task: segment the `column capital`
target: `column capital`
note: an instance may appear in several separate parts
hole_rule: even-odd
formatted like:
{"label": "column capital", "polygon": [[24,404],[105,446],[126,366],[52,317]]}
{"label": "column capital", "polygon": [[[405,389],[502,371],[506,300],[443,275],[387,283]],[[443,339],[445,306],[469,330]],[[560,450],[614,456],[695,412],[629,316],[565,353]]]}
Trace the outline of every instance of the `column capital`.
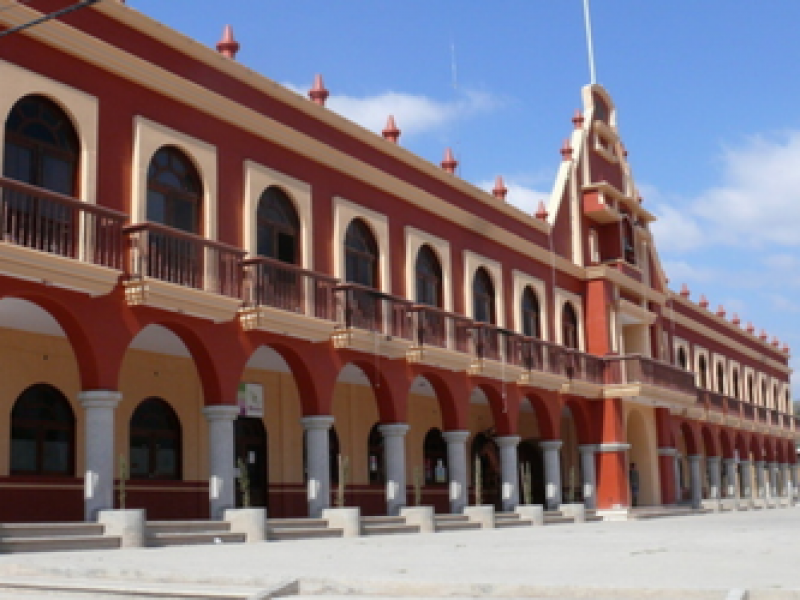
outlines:
{"label": "column capital", "polygon": [[240,414],[240,407],[233,405],[210,405],[204,407],[202,411],[208,421],[234,421]]}
{"label": "column capital", "polygon": [[751,463],[751,461],[747,460],[740,460],[739,463],[741,466],[746,467],[750,467]]}
{"label": "column capital", "polygon": [[115,408],[122,399],[122,393],[117,391],[107,390],[86,390],[78,393],[77,398],[81,405],[86,409],[95,408]]}
{"label": "column capital", "polygon": [[702,458],[702,455],[696,455],[689,455],[688,458],[691,463],[699,463]]}
{"label": "column capital", "polygon": [[764,468],[764,467],[766,463],[764,460],[755,460],[754,463],[756,467]]}
{"label": "column capital", "polygon": [[586,454],[590,453],[595,454],[598,450],[598,444],[584,444],[578,446],[579,452]]}
{"label": "column capital", "polygon": [[330,429],[334,422],[334,417],[330,415],[316,415],[314,416],[306,416],[301,418],[301,422],[303,426],[304,430],[326,430]]}
{"label": "column capital", "polygon": [[562,440],[546,440],[539,443],[540,447],[544,450],[558,450],[562,448],[563,442]]}
{"label": "column capital", "polygon": [[406,423],[387,423],[378,425],[379,430],[384,437],[404,437],[409,429],[409,425]]}
{"label": "column capital", "polygon": [[517,435],[504,435],[502,436],[495,436],[494,440],[499,448],[512,447],[516,447],[521,440],[521,436]]}
{"label": "column capital", "polygon": [[443,437],[448,444],[464,443],[468,438],[471,432],[460,430],[454,430],[452,431],[446,431],[442,433]]}
{"label": "column capital", "polygon": [[672,447],[662,447],[658,449],[658,456],[675,456],[679,453],[677,449]]}
{"label": "column capital", "polygon": [[736,464],[737,462],[738,461],[734,458],[727,458],[727,457],[722,459],[722,462],[726,465]]}
{"label": "column capital", "polygon": [[707,456],[706,458],[706,462],[713,464],[719,464],[721,460],[721,457],[717,456]]}
{"label": "column capital", "polygon": [[628,442],[607,442],[605,443],[601,443],[596,446],[596,452],[617,452],[626,451],[630,450],[631,446]]}

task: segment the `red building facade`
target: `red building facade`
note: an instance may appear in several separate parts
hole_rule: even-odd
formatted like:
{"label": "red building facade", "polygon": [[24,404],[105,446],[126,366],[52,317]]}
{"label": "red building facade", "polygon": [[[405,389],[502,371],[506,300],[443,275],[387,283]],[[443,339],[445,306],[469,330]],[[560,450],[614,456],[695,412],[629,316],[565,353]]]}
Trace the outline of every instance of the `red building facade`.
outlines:
{"label": "red building facade", "polygon": [[[601,86],[587,86],[567,137],[549,204],[530,216],[507,204],[501,180],[491,195],[458,178],[451,152],[436,166],[401,148],[393,120],[379,136],[326,110],[321,79],[306,100],[236,63],[232,37],[213,51],[163,27],[119,2],[105,2],[16,34],[0,47],[0,110],[4,116],[0,259],[0,433],[0,521],[89,518],[118,502],[114,480],[127,478],[127,505],[145,507],[152,518],[207,517],[241,501],[235,468],[248,469],[251,499],[274,515],[319,515],[338,480],[346,478],[348,501],[370,514],[397,513],[419,487],[424,503],[457,513],[471,500],[478,471],[486,499],[507,510],[524,501],[548,505],[579,501],[598,509],[736,499],[754,503],[794,495],[796,422],[791,413],[788,348],[681,292],[670,291],[648,226],[655,218],[640,202],[619,134],[613,100]],[[35,0],[0,13],[7,28],[64,7],[65,0]],[[529,487],[520,482],[520,465],[529,467]],[[629,464],[636,463],[636,490],[631,487]],[[341,473],[337,456],[347,457],[351,468]]]}

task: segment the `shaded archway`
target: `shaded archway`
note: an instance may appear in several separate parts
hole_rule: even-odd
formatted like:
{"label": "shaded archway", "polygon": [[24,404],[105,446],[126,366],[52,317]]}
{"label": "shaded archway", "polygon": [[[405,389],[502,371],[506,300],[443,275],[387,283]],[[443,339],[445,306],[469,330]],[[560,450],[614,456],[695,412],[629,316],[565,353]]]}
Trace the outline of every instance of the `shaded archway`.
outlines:
{"label": "shaded archway", "polygon": [[658,466],[654,443],[656,438],[651,418],[649,423],[642,411],[637,408],[630,408],[627,413],[626,435],[630,448],[628,452],[629,472],[629,478],[633,478],[635,483],[636,477],[633,473],[633,468],[638,474],[638,490],[635,485],[631,485],[632,504],[639,506],[655,505],[660,504],[660,494]]}

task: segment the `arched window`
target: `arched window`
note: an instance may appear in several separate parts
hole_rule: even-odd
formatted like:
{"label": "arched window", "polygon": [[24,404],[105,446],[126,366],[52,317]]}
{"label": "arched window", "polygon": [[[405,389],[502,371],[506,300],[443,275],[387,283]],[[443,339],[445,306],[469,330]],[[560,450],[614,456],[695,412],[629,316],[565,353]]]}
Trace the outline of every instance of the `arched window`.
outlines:
{"label": "arched window", "polygon": [[602,121],[608,124],[609,122],[609,115],[610,111],[604,99],[603,99],[598,95],[593,93],[594,114],[594,118],[597,120]]}
{"label": "arched window", "polygon": [[495,323],[495,293],[491,278],[485,268],[481,267],[474,274],[472,287],[473,295],[473,319],[479,322],[493,324]]}
{"label": "arched window", "polygon": [[701,389],[708,389],[708,371],[706,359],[704,355],[700,355],[698,359],[698,365],[700,385]]}
{"label": "arched window", "polygon": [[688,369],[688,360],[686,352],[683,347],[679,347],[677,355],[678,362],[678,366],[683,369]]}
{"label": "arched window", "polygon": [[415,265],[416,295],[416,303],[437,307],[443,307],[442,294],[442,272],[439,260],[433,250],[427,245],[423,245],[418,252]]}
{"label": "arched window", "polygon": [[381,483],[385,482],[384,452],[384,439],[377,423],[371,428],[368,439],[368,474],[370,483]]}
{"label": "arched window", "polygon": [[271,186],[264,191],[259,201],[257,211],[257,255],[276,259],[289,264],[299,264],[300,252],[299,240],[300,224],[297,213],[289,197],[279,187]]}
{"label": "arched window", "polygon": [[635,265],[636,263],[635,239],[633,226],[629,217],[625,217],[621,222],[622,234],[623,256],[626,262]]}
{"label": "arched window", "polygon": [[741,399],[740,388],[739,375],[738,370],[734,370],[732,374],[732,382],[733,388],[732,393],[734,398]]}
{"label": "arched window", "polygon": [[773,388],[773,392],[772,396],[773,402],[773,408],[777,410],[781,409],[779,405],[780,401],[778,386],[774,384]]}
{"label": "arched window", "polygon": [[202,187],[198,173],[187,156],[175,147],[165,146],[158,150],[151,160],[148,171],[147,204],[147,220],[194,234],[200,233],[200,218],[202,194]]}
{"label": "arched window", "polygon": [[360,219],[354,219],[348,226],[345,237],[345,256],[346,270],[345,277],[347,282],[361,285],[372,288],[378,288],[378,248],[375,238],[366,223]]}
{"label": "arched window", "polygon": [[17,399],[11,412],[11,444],[10,471],[12,475],[72,476],[74,472],[75,420],[71,407],[67,399],[58,389],[46,384],[35,384],[24,391]]}
{"label": "arched window", "polygon": [[523,292],[521,309],[522,331],[523,334],[530,337],[541,338],[540,311],[538,300],[530,285]]}
{"label": "arched window", "polygon": [[762,380],[761,391],[761,405],[766,407],[767,405],[768,407],[768,388],[766,382],[767,381]]}
{"label": "arched window", "polygon": [[755,393],[755,389],[754,380],[752,375],[747,375],[747,381],[748,401],[755,404],[756,402]]}
{"label": "arched window", "polygon": [[424,457],[424,472],[426,484],[446,484],[448,481],[447,445],[441,431],[437,428],[432,428],[427,433],[424,439],[423,447]]}
{"label": "arched window", "polygon": [[718,393],[723,394],[725,393],[725,379],[724,368],[722,363],[717,363],[717,389]]}
{"label": "arched window", "polygon": [[562,308],[562,342],[565,347],[577,350],[579,348],[578,339],[578,320],[574,307],[567,301]]}
{"label": "arched window", "polygon": [[77,196],[78,167],[80,150],[78,138],[71,121],[64,111],[51,101],[41,96],[31,95],[20,100],[13,106],[5,125],[5,135],[3,169],[4,176],[69,196]]}
{"label": "arched window", "polygon": [[182,465],[182,457],[181,428],[179,420],[170,405],[161,398],[152,397],[146,399],[139,404],[131,417],[130,426],[130,445],[129,470],[131,479],[150,479],[177,480],[181,479]]}

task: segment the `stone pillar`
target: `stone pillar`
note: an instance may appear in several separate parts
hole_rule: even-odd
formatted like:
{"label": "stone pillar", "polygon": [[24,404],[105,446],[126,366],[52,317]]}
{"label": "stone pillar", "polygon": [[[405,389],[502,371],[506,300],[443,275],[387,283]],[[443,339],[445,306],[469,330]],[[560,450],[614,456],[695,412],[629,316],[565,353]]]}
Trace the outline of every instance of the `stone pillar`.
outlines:
{"label": "stone pillar", "polygon": [[675,482],[674,484],[676,492],[675,491],[676,504],[680,503],[683,499],[682,490],[683,492],[683,484],[681,476],[681,468],[680,463],[681,459],[681,455],[676,452],[673,461],[674,476]]}
{"label": "stone pillar", "polygon": [[114,419],[115,410],[122,397],[120,392],[106,390],[81,391],[77,397],[84,409],[85,429],[84,433],[85,449],[84,503],[84,518],[88,521],[96,520],[100,510],[114,509],[114,480],[116,460],[114,441],[115,424]]}
{"label": "stone pillar", "polygon": [[709,499],[716,500],[720,500],[720,484],[721,480],[720,461],[720,457],[716,456],[708,456],[706,460],[708,470],[709,482]]}
{"label": "stone pillar", "polygon": [[725,497],[730,498],[737,498],[737,492],[736,484],[737,464],[735,458],[725,458],[723,461],[725,472],[726,481],[725,490]]}
{"label": "stone pillar", "polygon": [[211,519],[221,519],[225,510],[235,507],[236,466],[235,468],[234,421],[240,413],[239,407],[232,405],[211,405],[202,409],[208,423],[209,477],[209,511]]}
{"label": "stone pillar", "polygon": [[740,461],[741,473],[741,479],[742,483],[741,490],[742,498],[749,502],[752,501],[753,493],[751,482],[752,475],[751,474],[751,465],[750,461]]}
{"label": "stone pillar", "polygon": [[658,461],[659,479],[661,490],[661,504],[666,505],[677,503],[678,493],[678,488],[676,487],[675,468],[675,457],[677,453],[676,449],[672,447],[658,447]]}
{"label": "stone pillar", "polygon": [[778,485],[777,481],[778,471],[778,463],[772,462],[768,463],[769,479],[768,478],[769,484],[769,495],[774,498],[779,496]]}
{"label": "stone pillar", "polygon": [[562,501],[562,490],[560,456],[560,450],[562,446],[562,440],[551,440],[540,442],[540,446],[543,450],[544,458],[546,509],[550,510],[554,510],[558,508]]}
{"label": "stone pillar", "polygon": [[701,505],[702,497],[702,484],[700,464],[702,456],[698,455],[691,455],[688,456],[690,468],[690,483],[692,508],[698,509]]}
{"label": "stone pillar", "polygon": [[596,498],[596,478],[595,457],[596,445],[580,445],[579,449],[581,456],[582,481],[583,487],[584,504],[587,509],[595,509],[597,505]]}
{"label": "stone pillar", "polygon": [[791,482],[789,469],[789,465],[785,463],[781,463],[780,467],[782,484],[781,489],[781,496],[788,498],[791,498],[791,489],[792,485]]}
{"label": "stone pillar", "polygon": [[798,490],[798,485],[800,482],[800,466],[798,463],[794,463],[791,465],[792,481],[792,494],[793,498],[797,498],[799,489]]}
{"label": "stone pillar", "polygon": [[507,512],[514,511],[520,502],[519,485],[519,472],[517,448],[520,440],[520,436],[515,435],[495,436],[495,441],[499,447],[501,468],[501,495],[502,511]]}
{"label": "stone pillar", "polygon": [[468,505],[467,494],[468,483],[467,478],[466,440],[469,436],[469,431],[445,431],[443,436],[447,443],[450,509],[452,514],[462,514],[464,507]]}
{"label": "stone pillar", "polygon": [[320,518],[323,511],[330,506],[330,462],[329,431],[334,421],[332,416],[324,415],[303,417],[301,420],[305,433],[307,492],[308,510],[310,518]]}
{"label": "stone pillar", "polygon": [[398,516],[402,508],[406,506],[407,502],[406,472],[405,459],[405,436],[409,428],[406,423],[379,424],[379,429],[383,437],[384,443],[384,456],[386,480],[386,494],[387,516]]}
{"label": "stone pillar", "polygon": [[767,492],[765,484],[764,472],[765,462],[763,461],[754,461],[755,469],[755,476],[756,494],[757,498],[762,499],[767,498]]}

